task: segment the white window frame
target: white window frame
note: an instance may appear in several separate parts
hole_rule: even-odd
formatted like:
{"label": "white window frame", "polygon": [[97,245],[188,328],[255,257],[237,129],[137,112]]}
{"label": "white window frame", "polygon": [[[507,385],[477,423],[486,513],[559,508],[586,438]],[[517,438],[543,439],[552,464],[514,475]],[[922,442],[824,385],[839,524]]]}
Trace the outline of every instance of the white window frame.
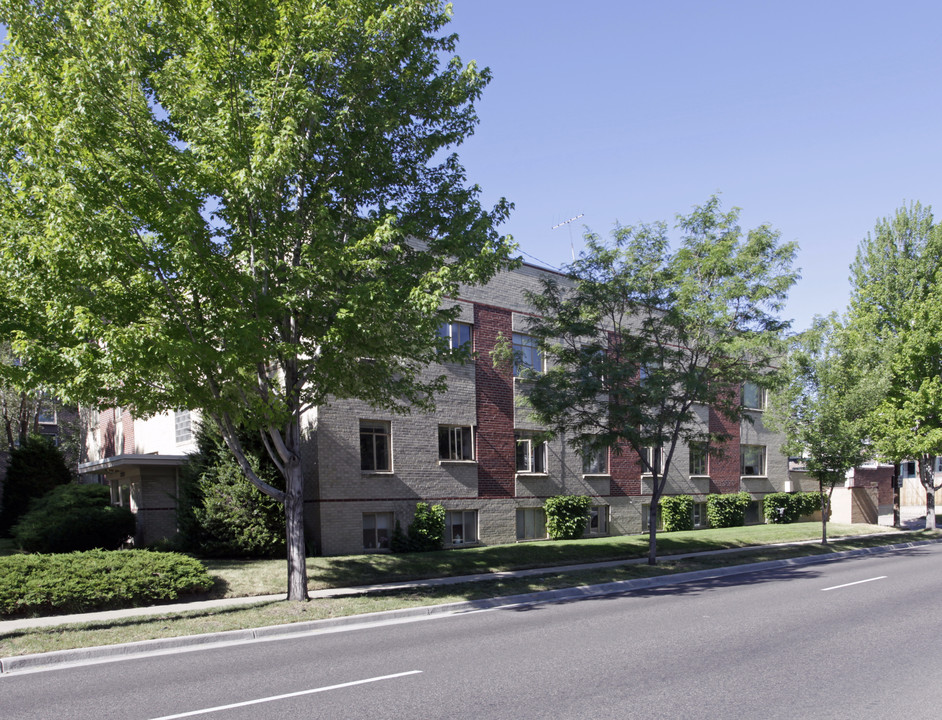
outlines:
{"label": "white window frame", "polygon": [[709,448],[706,443],[698,442],[692,442],[688,447],[688,466],[690,477],[705,477],[709,475]]}
{"label": "white window frame", "polygon": [[588,451],[588,457],[584,452],[582,455],[582,472],[583,476],[605,476],[609,475],[609,455],[608,448]]}
{"label": "white window frame", "polygon": [[[473,544],[478,542],[478,510],[446,510],[446,544],[453,545]],[[461,527],[460,533],[456,535],[455,528]]]}
{"label": "white window frame", "polygon": [[751,410],[760,411],[765,410],[767,401],[766,390],[755,383],[747,382],[742,385],[741,402],[743,408]]}
{"label": "white window frame", "polygon": [[545,368],[545,362],[542,353],[539,348],[537,338],[531,335],[514,332],[512,336],[513,364],[513,377],[519,377],[524,369],[537,373],[542,373]]}
{"label": "white window frame", "polygon": [[542,507],[521,507],[516,509],[516,537],[518,541],[523,540],[533,540],[546,539],[547,535],[546,530],[546,521],[545,512]]}
{"label": "white window frame", "polygon": [[440,462],[471,462],[475,461],[474,442],[474,434],[472,426],[446,425],[438,425],[438,456]]}
{"label": "white window frame", "polygon": [[[393,512],[381,511],[379,512],[366,512],[362,513],[362,528],[363,550],[389,550],[395,521]],[[378,521],[380,518],[385,522],[386,527],[380,529]],[[371,540],[367,540],[367,532],[372,531],[373,536]],[[367,527],[368,521],[372,522],[372,528]],[[385,530],[385,537],[381,537],[380,532]]]}
{"label": "white window frame", "polygon": [[699,503],[695,502],[691,510],[693,526],[695,528],[704,528],[708,527],[707,510],[707,502],[701,502]]}
{"label": "white window frame", "polygon": [[[661,474],[663,467],[663,451],[661,447],[652,447],[648,446],[643,448],[647,462],[655,469],[658,474]],[[642,465],[642,475],[652,475],[652,472]]]}
{"label": "white window frame", "polygon": [[[360,457],[361,461],[360,466],[361,472],[365,474],[388,474],[392,472],[392,449],[391,424],[387,421],[359,420]],[[377,441],[381,438],[385,438],[385,463],[378,462],[383,451],[382,443]],[[365,451],[367,437],[370,441],[370,452],[368,456]],[[371,459],[371,463],[366,463],[367,458]],[[372,468],[363,466],[371,464]],[[383,463],[387,467],[379,467]]]}
{"label": "white window frame", "polygon": [[[447,339],[449,349],[456,350],[466,345],[469,350],[473,349],[473,325],[469,323],[458,321],[454,321],[449,323],[443,323],[439,328],[439,335]],[[465,332],[467,337],[463,342],[461,337]]]}
{"label": "white window frame", "polygon": [[[767,448],[763,445],[740,445],[741,471],[741,476],[746,477],[765,477],[767,470]],[[754,458],[748,458],[751,460],[758,458],[758,468],[756,468],[756,462],[747,462],[747,453],[758,453]],[[758,470],[758,472],[746,472],[747,469]]]}
{"label": "white window frame", "polygon": [[[589,519],[586,526],[585,536],[594,536],[607,535],[609,531],[609,505],[592,505],[589,510]],[[595,521],[595,526],[593,529],[593,521]]]}
{"label": "white window frame", "polygon": [[[515,434],[515,466],[517,474],[536,474],[543,475],[547,474],[548,454],[547,442],[543,441],[537,441],[532,434],[518,430]],[[525,459],[525,463],[521,463],[521,458]]]}

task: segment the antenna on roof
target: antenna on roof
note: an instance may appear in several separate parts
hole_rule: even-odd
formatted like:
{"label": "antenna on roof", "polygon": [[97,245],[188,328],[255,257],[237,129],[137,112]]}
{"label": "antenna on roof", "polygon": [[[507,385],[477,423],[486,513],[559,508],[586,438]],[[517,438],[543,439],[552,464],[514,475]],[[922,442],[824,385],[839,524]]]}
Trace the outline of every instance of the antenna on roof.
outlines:
{"label": "antenna on roof", "polygon": [[550,230],[554,230],[565,225],[569,225],[569,235],[570,241],[572,262],[576,261],[575,260],[574,247],[572,237],[572,230],[571,223],[580,218],[584,216],[584,213],[580,213],[580,214],[565,221],[553,226]]}

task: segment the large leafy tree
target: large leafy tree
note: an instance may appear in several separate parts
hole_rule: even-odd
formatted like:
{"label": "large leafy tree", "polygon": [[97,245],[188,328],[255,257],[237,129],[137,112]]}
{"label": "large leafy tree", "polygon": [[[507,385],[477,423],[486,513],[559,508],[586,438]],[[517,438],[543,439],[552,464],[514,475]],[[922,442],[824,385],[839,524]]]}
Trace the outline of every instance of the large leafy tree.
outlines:
{"label": "large leafy tree", "polygon": [[933,303],[938,304],[938,282],[942,259],[942,228],[935,221],[930,207],[912,203],[898,209],[893,216],[878,221],[873,232],[860,243],[855,261],[851,267],[851,300],[848,315],[848,329],[853,337],[852,347],[858,370],[877,391],[873,405],[868,429],[875,449],[891,462],[912,458],[918,461],[920,478],[927,489],[927,527],[935,527],[931,454],[939,452],[928,439],[932,434],[930,424],[935,416],[931,409],[931,386],[938,374],[926,352],[932,346],[931,323],[935,321]]}
{"label": "large leafy tree", "polygon": [[861,374],[847,333],[837,316],[833,314],[827,318],[815,317],[811,329],[790,338],[788,351],[782,367],[783,384],[770,400],[767,424],[784,432],[786,440],[781,450],[788,455],[805,457],[809,474],[818,481],[822,520],[822,543],[827,544],[827,520],[834,487],[846,477],[846,471],[870,460],[873,450],[868,440],[867,417],[878,395],[868,376]]}
{"label": "large leafy tree", "polygon": [[926,491],[926,529],[936,529],[935,492],[942,488],[942,481],[937,480],[938,457],[942,454],[942,287],[942,271],[939,271],[923,297],[910,299],[903,307],[908,328],[898,344],[890,364],[884,397],[873,414],[872,430],[877,448],[883,455],[893,458],[914,458],[917,464],[919,479]]}
{"label": "large leafy tree", "polygon": [[[307,598],[303,527],[302,417],[330,397],[355,397],[398,410],[430,407],[445,381],[422,372],[435,357],[435,329],[452,315],[441,304],[462,283],[485,282],[507,260],[511,246],[494,229],[510,210],[505,201],[485,211],[452,149],[472,132],[477,121],[473,105],[489,79],[489,73],[452,56],[458,38],[443,33],[451,8],[432,0],[0,0],[0,18],[10,29],[0,79],[0,230],[6,309],[15,350],[36,377],[54,378],[64,394],[100,405],[121,404],[144,414],[180,407],[201,409],[218,425],[247,478],[285,506],[288,547],[288,596]],[[242,449],[236,427],[256,429],[286,482],[282,491],[257,476]]]}
{"label": "large leafy tree", "polygon": [[542,293],[530,297],[541,315],[532,326],[552,362],[544,374],[531,374],[529,399],[538,420],[565,434],[585,453],[608,448],[635,453],[653,482],[649,521],[650,533],[649,563],[656,563],[657,510],[678,444],[702,443],[717,453],[726,435],[703,421],[707,405],[731,422],[744,418],[739,386],[748,382],[767,387],[775,383],[774,362],[781,351],[780,334],[787,324],[775,317],[797,275],[791,268],[796,246],[792,243],[779,244],[779,233],[766,225],[744,232],[738,223],[738,210],[723,211],[716,196],[709,201],[676,221],[681,236],[676,250],[671,250],[666,223],[615,228],[610,245],[592,233],[586,236],[587,249],[567,270],[567,283],[546,279]]}

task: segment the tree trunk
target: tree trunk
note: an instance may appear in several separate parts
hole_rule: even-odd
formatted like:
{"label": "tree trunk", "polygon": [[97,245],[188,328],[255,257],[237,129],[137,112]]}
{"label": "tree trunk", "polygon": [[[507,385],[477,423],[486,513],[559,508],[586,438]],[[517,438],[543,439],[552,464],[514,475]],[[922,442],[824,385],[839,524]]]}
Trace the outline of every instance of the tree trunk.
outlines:
{"label": "tree trunk", "polygon": [[925,530],[936,530],[935,513],[935,493],[934,474],[933,469],[935,465],[935,457],[923,454],[918,460],[918,470],[920,475],[920,479],[927,493],[926,504],[926,511]]}
{"label": "tree trunk", "polygon": [[301,464],[296,458],[285,467],[286,480],[285,509],[288,573],[287,600],[292,601],[308,601],[304,520],[304,479]]}
{"label": "tree trunk", "polygon": [[827,532],[827,518],[828,514],[829,498],[827,500],[824,492],[823,479],[819,478],[819,493],[822,517],[822,545],[828,545]]}
{"label": "tree trunk", "polygon": [[653,566],[657,564],[657,523],[659,499],[652,498],[652,501],[649,507],[649,542],[648,565]]}

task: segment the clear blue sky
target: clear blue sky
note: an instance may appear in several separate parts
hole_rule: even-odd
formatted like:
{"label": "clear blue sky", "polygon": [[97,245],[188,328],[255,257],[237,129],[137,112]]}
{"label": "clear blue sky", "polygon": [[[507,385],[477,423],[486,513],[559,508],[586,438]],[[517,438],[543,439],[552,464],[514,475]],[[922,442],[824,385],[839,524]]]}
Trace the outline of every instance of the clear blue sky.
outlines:
{"label": "clear blue sky", "polygon": [[740,206],[744,228],[767,222],[800,245],[801,281],[793,288],[785,314],[802,330],[814,315],[845,310],[849,292],[848,269],[859,243],[880,219],[911,199],[942,207],[942,144],[938,133],[942,111],[942,2],[819,1],[813,2],[583,0],[455,0],[452,30],[460,34],[459,55],[491,68],[494,78],[479,105],[480,127],[459,151],[472,181],[480,183],[488,200],[504,195],[517,206],[506,227],[525,252],[553,266],[570,261],[569,229],[550,230],[554,224],[584,212],[572,234],[578,253],[584,224],[605,236],[614,224],[673,219],[719,191],[725,207]]}
{"label": "clear blue sky", "polygon": [[725,207],[740,206],[744,228],[767,222],[800,245],[801,281],[793,288],[785,314],[802,330],[814,315],[844,310],[848,297],[848,268],[860,240],[884,217],[909,200],[942,206],[942,148],[938,130],[942,113],[942,3],[926,1],[819,0],[815,2],[582,0],[455,0],[452,30],[460,34],[459,55],[490,67],[495,77],[479,104],[479,131],[459,149],[470,180],[481,185],[487,202],[504,195],[517,206],[504,231],[512,234],[524,253],[557,267],[570,259],[570,230],[551,226],[584,212],[571,234],[578,253],[584,224],[605,236],[616,222],[669,221],[720,191]]}

